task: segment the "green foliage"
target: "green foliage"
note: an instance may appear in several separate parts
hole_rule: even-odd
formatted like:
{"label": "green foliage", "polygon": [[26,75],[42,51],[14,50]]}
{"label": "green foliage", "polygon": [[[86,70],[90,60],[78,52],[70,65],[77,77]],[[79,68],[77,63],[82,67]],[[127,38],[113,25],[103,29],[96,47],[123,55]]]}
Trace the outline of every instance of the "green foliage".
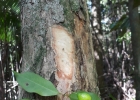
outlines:
{"label": "green foliage", "polygon": [[113,31],[120,30],[119,34],[118,35],[119,38],[124,36],[127,31],[127,30],[130,26],[130,23],[127,15],[125,13],[119,20],[110,25],[110,31]]}
{"label": "green foliage", "polygon": [[15,32],[15,31],[19,30],[20,25],[19,14],[20,11],[18,1],[20,0],[9,0],[11,1],[7,0],[1,0],[0,3],[0,16],[1,14],[0,19],[0,40],[7,42],[13,41],[14,39],[13,35]]}
{"label": "green foliage", "polygon": [[[46,80],[40,76],[34,73],[30,72],[18,73],[14,71],[14,75],[16,76],[16,79],[20,86],[26,91],[30,93],[36,93],[42,96],[49,96],[58,95],[58,91],[55,87],[50,81]],[[99,96],[94,93],[82,91],[76,91],[78,92],[73,92],[73,93],[69,95],[70,99],[71,100],[102,100],[98,97]],[[28,99],[21,99],[24,100],[30,100]]]}
{"label": "green foliage", "polygon": [[9,42],[13,40],[14,43],[14,39],[12,35],[11,36],[12,32],[10,29],[8,30],[6,34],[4,28],[1,28],[0,31],[0,40],[4,41]]}
{"label": "green foliage", "polygon": [[[81,91],[76,91],[78,92],[74,92],[71,94],[70,94],[69,98],[70,96],[70,100],[79,100],[83,100],[81,98],[79,99],[78,96],[81,92],[82,93],[90,95],[91,99],[92,100],[101,100],[98,96],[97,94],[89,92]],[[87,100],[88,100],[88,99],[87,98]],[[90,100],[90,99],[89,98],[89,100]]]}
{"label": "green foliage", "polygon": [[126,32],[123,36],[119,36],[117,39],[118,42],[127,41],[125,42],[129,44],[131,41],[130,42],[131,36],[131,32]]}
{"label": "green foliage", "polygon": [[[125,14],[117,21],[111,24],[110,26],[110,30],[112,32],[112,31],[120,30],[119,34],[118,34],[118,38],[119,40],[124,38],[124,39],[128,39],[128,38],[130,39],[129,37],[131,36],[129,36],[130,34],[126,35],[127,33],[130,33],[130,32],[127,32],[127,29],[129,29],[130,27],[129,17],[127,16],[127,14]],[[140,16],[140,13],[139,13],[139,16]],[[129,36],[129,37],[128,37]]]}
{"label": "green foliage", "polygon": [[34,93],[33,92],[38,94],[42,96],[50,96],[57,95],[58,93],[58,91],[55,87],[50,81],[46,80],[40,76],[31,72],[26,72],[19,74],[21,73],[14,72],[14,73],[16,77],[16,79],[20,86],[25,90],[30,93]]}
{"label": "green foliage", "polygon": [[110,29],[112,29],[109,31],[114,31],[118,29],[125,29],[129,27],[129,20],[126,14],[124,14],[119,20],[110,25]]}
{"label": "green foliage", "polygon": [[113,100],[118,100],[110,94],[109,97]]}

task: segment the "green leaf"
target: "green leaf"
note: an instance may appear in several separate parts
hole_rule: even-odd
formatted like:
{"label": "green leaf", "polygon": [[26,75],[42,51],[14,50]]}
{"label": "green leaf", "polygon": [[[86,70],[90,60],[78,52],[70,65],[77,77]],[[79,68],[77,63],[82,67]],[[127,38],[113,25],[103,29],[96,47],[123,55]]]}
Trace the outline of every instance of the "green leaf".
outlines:
{"label": "green leaf", "polygon": [[78,92],[73,92],[73,93],[69,95],[70,99],[71,100],[78,100],[78,94],[81,93],[86,93],[90,95],[92,99],[93,100],[101,100],[98,96],[97,94],[90,92],[80,91],[76,91]]}
{"label": "green leaf", "polygon": [[122,24],[124,27],[124,25],[128,20],[128,18],[126,14],[124,14],[119,20],[110,25],[110,29],[112,29],[109,31],[115,31],[113,30],[121,29]]}
{"label": "green leaf", "polygon": [[31,100],[29,99],[20,99],[23,100]]}
{"label": "green leaf", "polygon": [[26,72],[19,74],[21,73],[14,72],[14,73],[16,77],[16,79],[19,84],[22,88],[28,92],[33,93],[33,92],[38,94],[42,96],[50,96],[57,95],[58,93],[58,91],[55,87],[50,81],[46,80],[40,76],[34,73],[30,72]]}
{"label": "green leaf", "polygon": [[89,92],[89,93],[91,96],[92,100],[101,100],[99,96],[97,94]]}
{"label": "green leaf", "polygon": [[122,21],[124,22],[120,25],[120,29],[129,28],[130,27],[129,18],[127,17]]}
{"label": "green leaf", "polygon": [[69,95],[70,99],[71,100],[78,100],[78,93],[77,92],[73,92],[73,93]]}

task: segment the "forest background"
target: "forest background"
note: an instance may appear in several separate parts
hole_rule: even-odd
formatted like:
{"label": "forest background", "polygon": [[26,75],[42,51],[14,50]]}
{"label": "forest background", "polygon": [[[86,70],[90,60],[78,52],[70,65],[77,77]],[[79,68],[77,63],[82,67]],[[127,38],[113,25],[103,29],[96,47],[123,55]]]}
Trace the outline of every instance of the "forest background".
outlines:
{"label": "forest background", "polygon": [[[140,56],[139,52],[140,50],[140,15],[139,17],[140,7],[139,9],[140,1],[138,0],[90,0],[74,0],[74,2],[69,0],[70,6],[75,6],[75,8],[71,8],[73,16],[79,16],[74,18],[78,18],[77,23],[86,23],[85,26],[87,26],[90,31],[91,36],[92,40],[92,46],[90,43],[89,48],[94,47],[94,56],[95,62],[94,64],[97,75],[93,75],[96,82],[94,82],[96,89],[88,91],[85,87],[81,85],[81,89],[89,92],[93,91],[100,95],[103,100],[140,100],[140,60],[139,62]],[[25,61],[23,61],[25,57],[23,52],[26,47],[24,47],[28,37],[29,36],[25,37],[28,33],[23,22],[24,18],[28,17],[28,11],[24,11],[25,4],[35,5],[35,0],[31,1],[21,0],[22,1],[16,0],[1,0],[0,3],[0,100],[18,100],[19,93],[19,89],[14,75],[13,70],[19,72],[25,72],[28,68],[25,68]],[[72,21],[71,16],[67,19],[67,17],[63,18],[69,22],[65,23],[60,21],[62,17],[57,12],[55,12],[59,19],[54,18],[57,24],[61,25],[66,27],[69,33],[71,29],[80,31],[72,27],[68,26],[70,21]],[[34,72],[38,74],[47,79],[48,76],[41,73],[40,69],[34,68],[35,69],[29,68],[30,71]],[[83,34],[82,40],[78,40],[75,34],[75,42],[78,46],[78,41],[84,42],[87,35]],[[34,27],[30,24],[30,32],[34,32]],[[73,5],[82,3],[83,7],[78,8],[80,5]],[[60,4],[65,4],[64,0],[60,0]],[[33,95],[30,98],[41,98]],[[30,16],[29,20],[27,20],[29,23],[33,16]],[[88,16],[82,12],[88,12]],[[80,61],[86,62],[85,58]],[[39,20],[35,18],[33,21],[37,20],[36,23]],[[40,65],[35,64],[37,68]],[[63,10],[67,7],[63,6]],[[23,97],[27,97],[27,95],[23,95]],[[85,7],[84,3],[86,4],[87,8]],[[73,24],[76,26],[76,22]],[[52,15],[48,17],[53,17]],[[81,49],[86,50],[81,47]],[[79,51],[77,49],[76,53]],[[39,63],[41,62],[37,59]],[[26,54],[30,56],[32,55]],[[91,81],[85,81],[90,82]]]}

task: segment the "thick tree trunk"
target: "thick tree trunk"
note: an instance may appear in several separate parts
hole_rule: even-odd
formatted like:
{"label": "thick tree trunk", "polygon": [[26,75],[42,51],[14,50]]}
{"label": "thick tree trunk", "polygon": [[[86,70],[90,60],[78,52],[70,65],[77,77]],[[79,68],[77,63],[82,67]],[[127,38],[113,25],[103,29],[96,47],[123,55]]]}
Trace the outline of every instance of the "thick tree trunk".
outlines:
{"label": "thick tree trunk", "polygon": [[136,100],[140,100],[140,20],[138,12],[138,7],[134,8],[133,6],[134,0],[129,0],[129,15],[131,30],[132,35],[131,39],[132,37],[132,42],[133,56],[135,68],[135,78],[134,76],[135,80],[136,96]]}
{"label": "thick tree trunk", "polygon": [[89,17],[87,12],[86,1],[80,0],[45,0],[36,0],[30,1],[22,0],[22,13],[21,17],[22,21],[22,25],[23,47],[23,53],[22,70],[23,72],[27,71],[31,71],[39,74],[46,79],[51,80],[61,94],[56,97],[41,97],[35,94],[31,94],[27,93],[20,88],[19,98],[28,98],[38,100],[69,100],[68,95],[70,92],[78,90],[83,90],[98,93],[97,81],[97,77],[94,59],[94,54],[92,40],[92,36],[90,32],[89,23]]}

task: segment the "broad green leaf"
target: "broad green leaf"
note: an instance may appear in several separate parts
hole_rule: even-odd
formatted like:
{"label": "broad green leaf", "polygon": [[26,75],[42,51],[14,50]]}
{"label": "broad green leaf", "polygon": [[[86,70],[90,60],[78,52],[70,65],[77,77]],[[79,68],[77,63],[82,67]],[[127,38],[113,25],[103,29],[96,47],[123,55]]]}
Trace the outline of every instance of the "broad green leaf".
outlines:
{"label": "broad green leaf", "polygon": [[91,96],[92,100],[101,100],[99,96],[97,94],[89,92],[90,96]]}
{"label": "broad green leaf", "polygon": [[76,91],[78,92],[73,92],[73,93],[69,95],[70,99],[71,100],[78,100],[78,93],[87,93],[91,96],[92,100],[101,100],[98,96],[97,94],[90,92],[80,91]]}
{"label": "broad green leaf", "polygon": [[20,99],[23,100],[31,100],[29,99]]}
{"label": "broad green leaf", "polygon": [[46,80],[40,76],[34,73],[30,72],[26,72],[19,74],[21,73],[14,72],[14,73],[16,77],[16,79],[19,84],[22,88],[28,92],[33,93],[33,92],[38,94],[42,96],[50,96],[57,95],[58,93],[58,91],[55,87],[50,81]]}
{"label": "broad green leaf", "polygon": [[70,99],[71,100],[78,100],[78,93],[77,92],[73,92],[73,93],[69,95]]}

